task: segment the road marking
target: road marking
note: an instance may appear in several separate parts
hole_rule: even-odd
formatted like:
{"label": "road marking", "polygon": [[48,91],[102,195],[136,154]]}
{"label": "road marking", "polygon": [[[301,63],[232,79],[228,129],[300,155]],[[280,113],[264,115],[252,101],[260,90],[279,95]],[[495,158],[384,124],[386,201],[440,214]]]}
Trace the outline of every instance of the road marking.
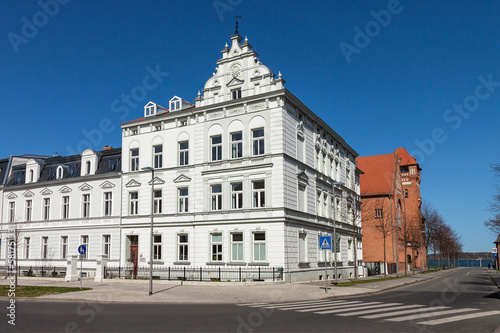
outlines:
{"label": "road marking", "polygon": [[[367,302],[369,303],[356,304],[342,305],[328,306],[324,306],[318,307],[318,306],[306,309],[304,309],[300,308],[295,311],[300,312],[309,312],[327,310],[334,309],[338,309],[334,311],[351,311],[355,309],[357,309],[361,306],[369,305],[374,304],[378,304],[381,302]],[[316,312],[314,313],[318,313],[320,312]]]}
{"label": "road marking", "polygon": [[415,313],[415,311],[419,312],[419,313],[423,311],[437,310],[446,309],[450,307],[441,306],[437,306],[435,307],[420,309],[415,310],[415,309],[410,310],[406,310],[389,313],[377,314],[375,315],[363,316],[359,318],[368,319],[376,319],[381,318],[390,317],[411,313]]}
{"label": "road marking", "polygon": [[434,312],[430,312],[419,314],[408,316],[396,318],[387,319],[385,320],[391,321],[398,322],[418,319],[430,317],[439,316],[451,314],[464,312],[477,311],[477,309],[467,308],[462,308],[464,309],[459,309],[449,310]]}
{"label": "road marking", "polygon": [[288,303],[268,304],[263,306],[259,306],[259,307],[270,308],[283,308],[302,305],[304,306],[318,304],[323,304],[338,303],[343,301],[329,301],[321,300],[319,301],[300,302],[292,303]]}
{"label": "road marking", "polygon": [[[393,310],[396,309],[406,309],[422,307],[426,306],[424,305],[415,305],[397,306],[401,303],[390,303],[385,305],[388,307],[386,308],[373,309],[364,311],[360,311],[344,314],[339,314],[339,316],[354,316],[380,312]],[[416,310],[412,310],[411,312],[415,311]]]}
{"label": "road marking", "polygon": [[470,271],[466,273],[466,276],[468,276],[470,272]]}
{"label": "road marking", "polygon": [[323,304],[319,305],[319,304],[315,305],[303,306],[304,305],[284,308],[278,308],[278,310],[298,310],[308,308],[323,308],[328,309],[335,308],[356,307],[360,305],[358,304],[363,302],[359,301],[350,301],[352,302],[348,302],[338,303],[341,305],[333,304],[334,305]]}
{"label": "road marking", "polygon": [[456,316],[445,318],[420,322],[417,324],[431,325],[435,325],[463,320],[476,318],[494,315],[500,314],[500,311],[491,311],[487,312],[473,313],[469,314]]}
{"label": "road marking", "polygon": [[[314,313],[321,314],[335,314],[340,316],[341,314],[338,313],[352,311],[356,309],[344,309],[336,310],[334,309],[332,310],[317,312]],[[365,307],[363,303],[363,309],[371,309],[378,308],[386,306],[386,304],[381,304],[366,306]],[[391,303],[394,304],[402,304],[400,303]]]}

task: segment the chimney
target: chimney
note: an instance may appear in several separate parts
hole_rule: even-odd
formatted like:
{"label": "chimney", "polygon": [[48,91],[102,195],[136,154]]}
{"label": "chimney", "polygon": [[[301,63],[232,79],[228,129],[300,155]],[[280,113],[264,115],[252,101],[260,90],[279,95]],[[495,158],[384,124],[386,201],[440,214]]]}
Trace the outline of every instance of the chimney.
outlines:
{"label": "chimney", "polygon": [[103,147],[103,151],[110,150],[112,150],[114,148],[108,145],[106,145]]}

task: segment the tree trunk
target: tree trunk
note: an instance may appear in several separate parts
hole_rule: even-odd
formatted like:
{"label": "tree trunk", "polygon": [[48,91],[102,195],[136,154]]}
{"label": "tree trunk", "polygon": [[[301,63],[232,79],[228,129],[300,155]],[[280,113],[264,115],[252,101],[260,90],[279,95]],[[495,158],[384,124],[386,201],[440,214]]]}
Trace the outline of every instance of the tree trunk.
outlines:
{"label": "tree trunk", "polygon": [[384,279],[387,276],[386,271],[387,271],[387,267],[386,252],[386,237],[385,232],[383,237],[384,255]]}

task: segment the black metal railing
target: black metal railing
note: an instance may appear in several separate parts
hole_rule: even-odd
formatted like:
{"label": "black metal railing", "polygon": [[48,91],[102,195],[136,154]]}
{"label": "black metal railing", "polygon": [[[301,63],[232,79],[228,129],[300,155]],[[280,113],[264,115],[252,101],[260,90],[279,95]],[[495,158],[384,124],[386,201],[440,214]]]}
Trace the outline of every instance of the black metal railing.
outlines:
{"label": "black metal railing", "polygon": [[[230,267],[226,266],[202,267],[180,266],[173,266],[153,265],[153,279],[170,280],[201,281],[215,281],[220,282],[229,281],[233,282],[256,281],[279,281],[283,280],[283,268],[279,267]],[[142,265],[135,267],[132,265],[122,265],[108,264],[105,268],[104,272],[105,278],[110,279],[114,278],[137,279],[149,279],[150,269],[149,265]]]}

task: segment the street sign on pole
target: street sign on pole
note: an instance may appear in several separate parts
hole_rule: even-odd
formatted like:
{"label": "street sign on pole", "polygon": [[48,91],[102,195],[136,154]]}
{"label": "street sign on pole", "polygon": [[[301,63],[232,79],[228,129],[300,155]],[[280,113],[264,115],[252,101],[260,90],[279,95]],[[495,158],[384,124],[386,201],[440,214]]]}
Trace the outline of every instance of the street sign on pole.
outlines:
{"label": "street sign on pole", "polygon": [[493,254],[497,253],[497,248],[492,248],[492,252]]}
{"label": "street sign on pole", "polygon": [[498,258],[498,254],[497,253],[493,253],[492,256],[495,260],[496,259]]}
{"label": "street sign on pole", "polygon": [[80,289],[82,289],[82,280],[83,262],[83,257],[86,252],[86,247],[85,245],[81,245],[78,247],[78,251],[80,254]]}
{"label": "street sign on pole", "polygon": [[332,248],[332,241],[331,236],[320,236],[319,239],[320,249],[323,250],[331,250]]}

